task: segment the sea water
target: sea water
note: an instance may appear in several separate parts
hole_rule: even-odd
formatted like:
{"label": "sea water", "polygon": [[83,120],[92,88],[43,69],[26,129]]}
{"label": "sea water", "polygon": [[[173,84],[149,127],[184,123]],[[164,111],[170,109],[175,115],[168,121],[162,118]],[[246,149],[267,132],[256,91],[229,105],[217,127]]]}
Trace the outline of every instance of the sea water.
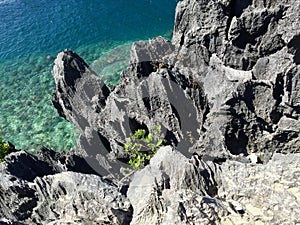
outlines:
{"label": "sea water", "polygon": [[117,83],[119,79],[119,74],[126,66],[129,60],[129,53],[132,42],[138,40],[146,40],[159,35],[170,38],[173,26],[175,8],[177,0],[65,0],[0,0],[0,136],[14,144],[17,148],[35,152],[43,146],[57,150],[67,150],[72,148],[76,145],[77,131],[71,124],[59,117],[51,103],[52,93],[54,92],[55,86],[51,73],[53,62],[58,52],[67,48],[75,51],[108,83]]}

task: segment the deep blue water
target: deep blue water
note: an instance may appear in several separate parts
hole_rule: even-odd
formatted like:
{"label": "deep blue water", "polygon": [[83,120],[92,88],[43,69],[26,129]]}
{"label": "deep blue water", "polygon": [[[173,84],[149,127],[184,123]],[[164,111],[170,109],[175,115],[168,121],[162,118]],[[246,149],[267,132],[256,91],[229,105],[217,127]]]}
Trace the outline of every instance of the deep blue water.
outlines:
{"label": "deep blue water", "polygon": [[138,40],[145,40],[160,35],[170,37],[173,24],[175,8],[177,0],[75,0],[54,0],[50,1],[40,0],[0,0],[0,135],[20,148],[31,151],[39,149],[43,145],[57,150],[68,149],[74,146],[76,138],[76,131],[71,125],[59,117],[51,104],[51,97],[54,90],[54,84],[51,74],[52,65],[57,53],[67,48],[77,51],[106,82],[118,82],[119,73],[126,65],[129,59],[129,53],[131,42]]}

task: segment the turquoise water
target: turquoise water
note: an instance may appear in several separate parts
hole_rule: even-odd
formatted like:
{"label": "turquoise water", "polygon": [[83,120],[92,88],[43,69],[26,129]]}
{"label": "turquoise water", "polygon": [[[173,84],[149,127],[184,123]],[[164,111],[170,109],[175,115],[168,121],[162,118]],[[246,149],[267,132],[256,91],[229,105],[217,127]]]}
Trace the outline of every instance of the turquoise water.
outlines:
{"label": "turquoise water", "polygon": [[54,0],[50,1],[40,0],[0,0],[0,136],[16,145],[17,148],[32,151],[38,150],[42,145],[57,150],[67,150],[73,148],[76,142],[77,132],[73,126],[59,117],[56,111],[52,106],[51,99],[54,88],[54,84],[51,74],[54,59],[58,52],[68,48],[77,51],[107,83],[117,83],[119,79],[119,72],[126,67],[129,57],[131,42],[138,40],[145,40],[160,35],[170,37],[173,23],[176,0],[141,0],[137,1],[129,0],[124,1],[118,0],[80,0],[74,1]]}

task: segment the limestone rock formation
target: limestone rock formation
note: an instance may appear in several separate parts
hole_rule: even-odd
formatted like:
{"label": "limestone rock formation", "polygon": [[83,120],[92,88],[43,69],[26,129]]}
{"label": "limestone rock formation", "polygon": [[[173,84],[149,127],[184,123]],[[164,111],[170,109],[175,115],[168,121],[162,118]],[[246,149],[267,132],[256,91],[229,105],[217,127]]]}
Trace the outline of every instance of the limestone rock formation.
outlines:
{"label": "limestone rock formation", "polygon": [[77,156],[70,153],[56,153],[47,149],[42,149],[38,156],[34,156],[22,151],[13,153],[6,157],[6,162],[1,164],[0,205],[0,217],[3,221],[0,220],[0,224],[19,224],[13,221],[25,222],[23,224],[66,224],[70,223],[83,224],[128,224],[131,219],[132,212],[130,203],[124,194],[120,193],[120,188],[115,184],[96,175],[86,162]]}
{"label": "limestone rock formation", "polygon": [[[1,183],[0,187],[1,199],[0,219],[2,217],[7,220],[1,221],[6,224],[19,224],[12,221],[22,221],[26,224],[44,224],[48,223],[57,224],[64,224],[70,221],[70,216],[79,223],[83,221],[92,224],[97,224],[95,221],[107,222],[113,219],[112,224],[126,224],[131,214],[130,204],[125,201],[126,197],[119,192],[119,187],[106,180],[100,178],[97,174],[83,158],[70,152],[66,153],[62,152],[58,153],[43,147],[37,155],[32,155],[23,151],[18,151],[7,156],[5,162],[1,163],[0,167]],[[118,204],[126,204],[122,208],[118,208]],[[98,210],[93,213],[89,207],[96,207],[92,210]],[[85,207],[84,213],[78,209]],[[106,200],[102,198],[104,195],[109,196]],[[75,202],[69,202],[71,198]],[[107,205],[113,205],[111,209]],[[118,195],[120,199],[117,201]]]}
{"label": "limestone rock formation", "polygon": [[300,203],[299,183],[300,154],[289,155],[275,154],[267,165],[229,161],[218,164],[195,155],[190,159],[186,158],[179,152],[169,147],[164,147],[152,158],[150,164],[135,174],[128,190],[128,197],[133,207],[133,219],[130,225],[141,224],[212,224],[299,224]]}
{"label": "limestone rock formation", "polygon": [[[89,102],[77,106],[77,110],[67,110],[69,103],[60,100],[62,107],[55,105],[59,112],[72,122],[71,116],[79,114],[82,125],[75,123],[82,133],[77,150],[88,156],[93,155],[96,160],[103,168],[98,169],[104,174],[120,174],[119,163],[129,161],[123,147],[127,137],[137,129],[142,128],[151,132],[157,123],[162,125],[166,140],[175,146],[186,156],[191,156],[192,152],[217,158],[230,158],[235,155],[257,153],[264,160],[268,160],[271,152],[299,152],[299,63],[297,59],[299,54],[299,21],[292,19],[299,17],[299,1],[260,2],[256,1],[218,1],[214,2],[187,0],[179,2],[177,6],[173,40],[170,42],[160,37],[155,38],[148,43],[142,42],[133,43],[129,68],[122,73],[120,84],[110,93],[96,75],[90,71],[88,80],[96,80],[90,92],[99,91],[90,98],[82,97],[78,98],[88,91],[74,88],[74,95],[69,95],[70,105],[75,105],[79,102]],[[56,99],[61,95],[66,97],[69,92],[65,93],[69,86],[65,79],[74,79],[77,87],[85,87],[86,79],[65,71],[73,71],[76,67],[65,58],[70,57],[84,65],[83,75],[89,70],[80,57],[68,50],[57,57],[53,72],[57,84]],[[94,102],[100,99],[102,103],[95,109]],[[67,85],[61,91],[58,87],[62,84]],[[57,74],[65,74],[64,77]]]}
{"label": "limestone rock formation", "polygon": [[[0,223],[9,224],[104,224],[282,224],[299,224],[300,204],[299,194],[300,136],[300,67],[299,62],[300,42],[300,0],[237,1],[233,0],[184,0],[178,2],[172,42],[159,37],[146,42],[137,42],[133,44],[128,68],[121,73],[120,83],[110,90],[77,54],[68,49],[58,54],[53,70],[56,87],[53,97],[53,104],[59,114],[74,124],[81,132],[75,152],[55,153],[45,148],[37,157],[24,152],[13,153],[6,157],[6,162],[0,164]],[[139,128],[152,133],[156,125],[161,125],[161,131],[169,146],[160,149],[145,168],[131,176],[127,173],[129,154],[123,149],[127,138]]]}
{"label": "limestone rock formation", "polygon": [[[99,176],[68,171],[56,173],[52,175],[40,174],[31,181],[6,173],[0,173],[1,178],[0,191],[0,224],[125,224],[242,224],[295,224],[299,223],[300,203],[299,189],[300,153],[285,155],[276,153],[267,164],[257,164],[250,161],[226,160],[225,162],[213,161],[206,157],[197,155],[188,158],[172,147],[168,146],[160,149],[145,168],[135,173],[127,191],[116,184]],[[18,157],[19,153],[14,153],[8,157],[15,158],[15,162],[10,162],[12,166],[18,166],[24,158]],[[43,158],[50,158],[55,153],[48,150]],[[42,166],[47,162],[40,161]],[[28,154],[21,151],[22,156]]]}

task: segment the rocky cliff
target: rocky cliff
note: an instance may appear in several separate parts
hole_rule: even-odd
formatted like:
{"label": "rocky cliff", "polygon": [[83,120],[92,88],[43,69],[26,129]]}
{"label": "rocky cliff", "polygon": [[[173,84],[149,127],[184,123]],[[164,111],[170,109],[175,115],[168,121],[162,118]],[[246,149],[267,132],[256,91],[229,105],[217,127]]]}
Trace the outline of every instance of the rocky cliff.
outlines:
{"label": "rocky cliff", "polygon": [[[214,1],[196,0],[183,0],[177,4],[173,38],[171,42],[159,37],[146,42],[137,42],[133,44],[128,68],[122,72],[120,82],[116,87],[108,88],[105,84],[76,53],[69,50],[59,53],[55,61],[53,71],[56,87],[53,97],[53,104],[59,114],[79,128],[80,135],[75,152],[57,153],[45,149],[36,157],[24,152],[11,153],[1,165],[0,204],[3,224],[208,224],[299,224],[300,204],[300,139],[299,135],[300,127],[300,54],[300,0],[259,1],[219,0]],[[133,174],[127,173],[129,156],[124,150],[126,139],[139,128],[152,133],[157,125],[161,126],[167,147],[162,147],[145,168]]]}

